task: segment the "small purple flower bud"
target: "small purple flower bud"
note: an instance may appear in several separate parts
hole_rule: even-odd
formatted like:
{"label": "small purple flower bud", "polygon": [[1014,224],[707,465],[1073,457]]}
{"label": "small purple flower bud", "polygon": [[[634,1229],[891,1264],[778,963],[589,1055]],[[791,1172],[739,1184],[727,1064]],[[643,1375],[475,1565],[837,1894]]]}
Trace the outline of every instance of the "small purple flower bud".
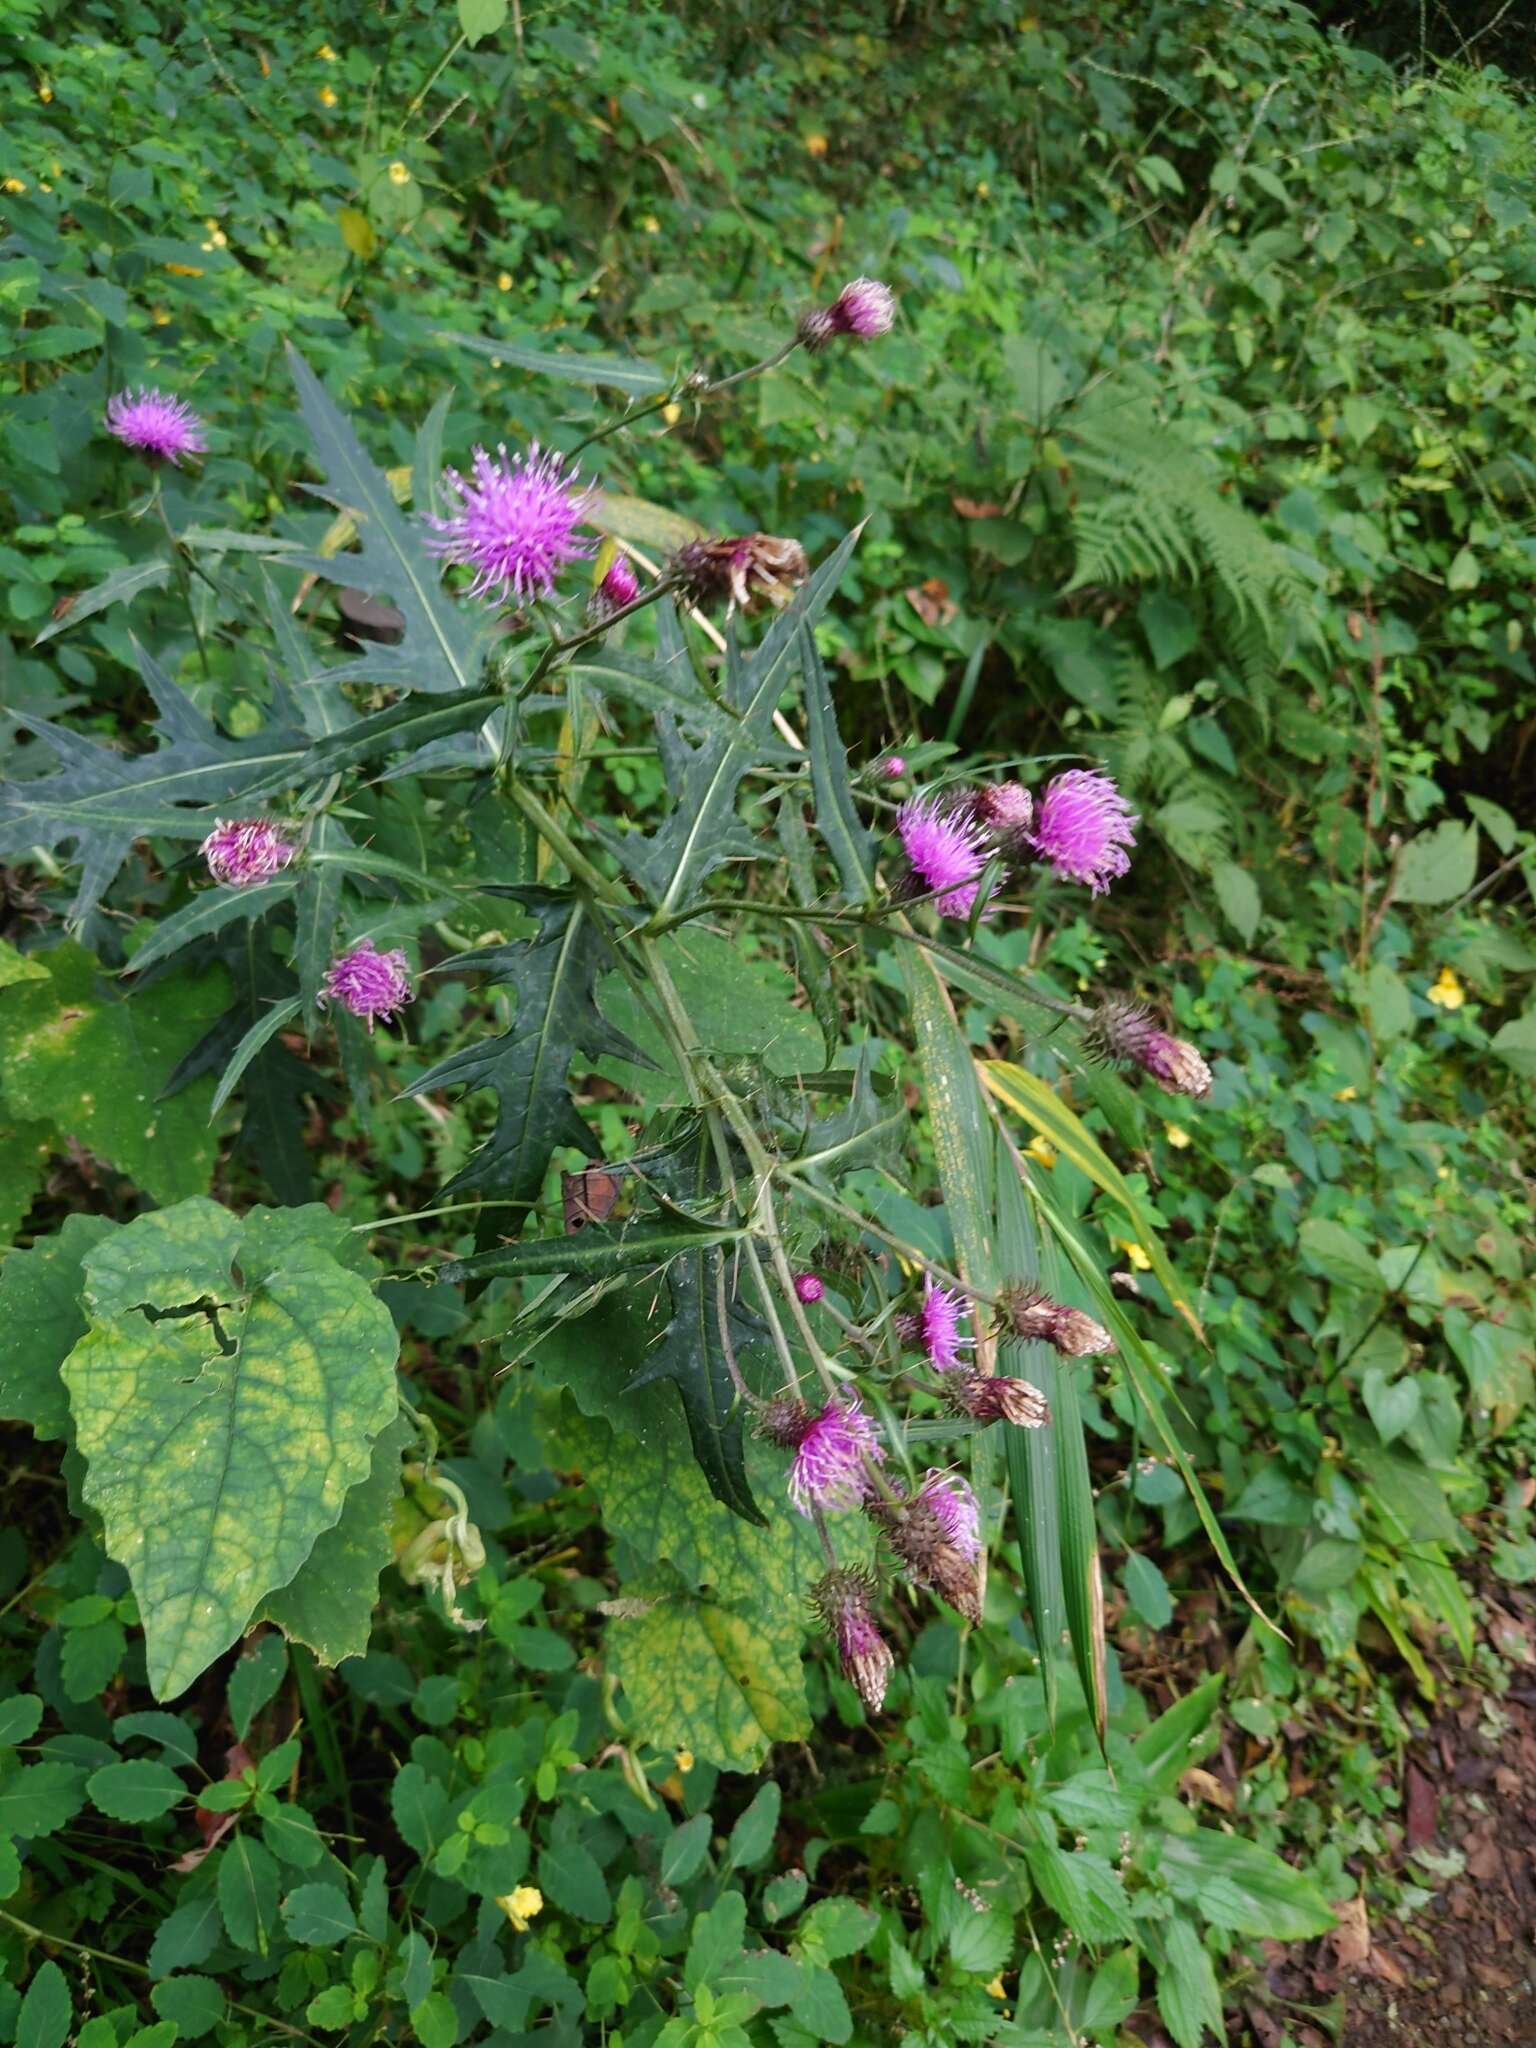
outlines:
{"label": "small purple flower bud", "polygon": [[218,883],[239,888],[269,880],[293,861],[296,849],[283,830],[260,818],[219,822],[199,847],[212,877]]}
{"label": "small purple flower bud", "polygon": [[875,1584],[870,1573],[856,1568],[838,1568],[827,1573],[813,1589],[810,1598],[822,1623],[836,1643],[844,1676],[855,1686],[868,1711],[879,1712],[895,1660],[873,1619],[872,1608]]}
{"label": "small purple flower bud", "polygon": [[909,867],[909,894],[934,895],[937,909],[946,916],[968,920],[974,909],[982,875],[988,863],[985,835],[968,808],[929,798],[912,797],[897,812],[896,826]]}
{"label": "small purple flower bud", "polygon": [[829,344],[841,331],[833,311],[828,308],[811,308],[804,313],[797,324],[796,333],[800,344],[812,353],[818,352]]}
{"label": "small purple flower bud", "polygon": [[907,763],[900,754],[891,754],[880,763],[878,772],[884,779],[892,781],[902,779],[907,773]]}
{"label": "small purple flower bud", "polygon": [[137,392],[127,388],[110,399],[105,414],[108,431],[126,445],[140,451],[152,462],[168,462],[179,467],[183,457],[206,453],[207,443],[202,420],[183,400],[141,386]]}
{"label": "small purple flower bud", "polygon": [[1021,1341],[1044,1341],[1068,1358],[1115,1352],[1116,1346],[1110,1332],[1085,1312],[1057,1302],[1039,1291],[1018,1285],[999,1290],[998,1303],[1007,1329]]}
{"label": "small purple flower bud", "polygon": [[830,1513],[852,1511],[862,1505],[869,1492],[868,1462],[883,1461],[884,1452],[870,1419],[853,1399],[833,1398],[815,1417],[807,1417],[800,1427],[788,1485],[790,1500],[800,1512],[809,1516],[814,1508]]}
{"label": "small purple flower bud", "polygon": [[1199,1099],[1209,1094],[1213,1079],[1208,1065],[1196,1047],[1161,1030],[1146,1007],[1124,999],[1112,998],[1100,1004],[1086,1033],[1088,1045],[1103,1058],[1137,1064],[1162,1086],[1173,1092]]}
{"label": "small purple flower bud", "polygon": [[673,557],[668,569],[690,601],[704,609],[723,600],[745,612],[759,595],[765,595],[774,606],[782,606],[809,575],[809,564],[803,548],[793,539],[756,533],[740,537],[686,542]]}
{"label": "small purple flower bud", "polygon": [[1030,841],[1042,859],[1050,862],[1058,877],[1087,884],[1095,895],[1106,893],[1112,880],[1127,873],[1130,865],[1128,849],[1135,845],[1135,826],[1140,822],[1109,777],[1073,769],[1055,777],[1047,786]]}
{"label": "small purple flower bud", "polygon": [[1011,853],[1018,851],[1028,840],[1034,813],[1033,799],[1027,787],[1016,781],[985,785],[977,792],[975,800],[975,818],[998,844]]}
{"label": "small purple flower bud", "polygon": [[475,572],[468,593],[472,598],[525,603],[549,596],[563,567],[591,552],[573,537],[591,509],[592,494],[563,472],[564,458],[557,452],[541,453],[536,441],[525,455],[510,457],[504,444],[498,446],[496,460],[479,445],[472,450],[472,479],[449,467],[442,473],[444,494],[457,502],[447,518],[424,515],[434,535],[425,542],[430,551]]}
{"label": "small purple flower bud", "polygon": [[949,1391],[958,1411],[984,1423],[1005,1420],[1018,1427],[1039,1428],[1050,1420],[1049,1403],[1044,1395],[1027,1381],[1013,1377],[975,1373],[956,1378],[949,1383]]}
{"label": "small purple flower bud", "polygon": [[892,328],[895,312],[895,299],[888,287],[872,278],[860,277],[845,285],[829,311],[837,332],[859,339],[872,339],[884,335]]}
{"label": "small purple flower bud", "polygon": [[633,604],[640,596],[640,587],[630,562],[622,555],[616,555],[588,601],[587,616],[592,623],[598,623]]}
{"label": "small purple flower bud", "polygon": [[823,1298],[825,1290],[823,1281],[815,1272],[805,1271],[796,1275],[793,1282],[795,1294],[801,1303],[809,1305],[819,1302]]}
{"label": "small purple flower bud", "polygon": [[352,1015],[367,1022],[370,1032],[379,1017],[389,1020],[412,999],[413,991],[405,953],[400,948],[381,953],[366,939],[333,960],[327,972],[320,1002],[337,1001]]}

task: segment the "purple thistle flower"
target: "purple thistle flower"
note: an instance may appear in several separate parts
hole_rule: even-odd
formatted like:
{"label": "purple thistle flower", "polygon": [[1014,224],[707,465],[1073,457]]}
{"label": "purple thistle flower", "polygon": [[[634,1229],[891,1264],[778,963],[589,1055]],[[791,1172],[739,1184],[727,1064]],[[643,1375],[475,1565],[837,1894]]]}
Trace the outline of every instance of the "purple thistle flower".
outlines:
{"label": "purple thistle flower", "polygon": [[860,277],[845,285],[829,312],[836,331],[860,339],[873,339],[885,334],[892,327],[895,311],[894,296],[885,284],[866,277]]}
{"label": "purple thistle flower", "polygon": [[1161,1030],[1147,1008],[1122,998],[1110,998],[1099,1005],[1086,1035],[1090,1048],[1111,1059],[1134,1062],[1169,1091],[1200,1099],[1210,1093],[1213,1080],[1208,1064],[1196,1046]]}
{"label": "purple thistle flower", "polygon": [[857,1568],[837,1568],[824,1575],[810,1595],[816,1613],[836,1643],[844,1676],[856,1687],[868,1711],[879,1711],[895,1659],[873,1620],[871,1607],[874,1591],[873,1576]]}
{"label": "purple thistle flower", "polygon": [[475,571],[468,595],[505,603],[512,594],[523,604],[549,595],[562,568],[591,552],[572,537],[591,508],[592,493],[562,473],[564,458],[556,451],[541,454],[536,441],[525,455],[510,457],[504,444],[499,445],[496,460],[480,445],[472,449],[472,481],[450,467],[443,473],[443,487],[458,503],[448,518],[425,515],[436,536],[425,543],[430,551]]}
{"label": "purple thistle flower", "polygon": [[984,785],[976,794],[975,815],[999,842],[1006,844],[1015,839],[1027,838],[1033,819],[1033,801],[1029,791],[1018,781]]}
{"label": "purple thistle flower", "polygon": [[1051,863],[1057,876],[1087,884],[1094,894],[1106,893],[1111,881],[1129,871],[1129,848],[1135,845],[1134,827],[1141,821],[1126,803],[1112,779],[1088,771],[1070,770],[1052,779],[1046,789],[1030,841],[1042,858]]}
{"label": "purple thistle flower", "polygon": [[598,623],[633,604],[640,595],[640,587],[632,566],[625,556],[616,555],[589,599],[587,609],[589,620]]}
{"label": "purple thistle flower", "polygon": [[987,865],[985,835],[968,808],[948,807],[934,799],[913,797],[900,807],[895,823],[914,879],[922,885],[919,893],[936,893],[936,906],[943,915],[967,920],[971,916],[978,893],[979,879]]}
{"label": "purple thistle flower", "polygon": [[327,972],[320,1002],[337,1001],[352,1015],[366,1021],[371,1032],[377,1018],[390,1019],[412,999],[413,991],[405,953],[400,948],[380,953],[370,941],[364,940],[333,960]]}
{"label": "purple thistle flower", "polygon": [[796,1296],[802,1304],[810,1305],[818,1302],[823,1298],[825,1290],[823,1281],[815,1272],[805,1271],[795,1276],[793,1284]]}
{"label": "purple thistle flower", "polygon": [[208,450],[203,421],[183,400],[141,386],[136,393],[128,388],[112,397],[107,404],[105,418],[108,431],[129,447],[135,448],[156,463],[167,461],[179,467],[183,456],[201,455]]}
{"label": "purple thistle flower", "polygon": [[788,1484],[789,1499],[802,1514],[810,1515],[814,1507],[826,1512],[846,1512],[859,1508],[870,1491],[865,1461],[883,1461],[884,1452],[871,1421],[853,1399],[833,1398],[815,1417],[807,1417],[800,1427]]}
{"label": "purple thistle flower", "polygon": [[938,1285],[930,1274],[925,1279],[921,1309],[903,1321],[903,1333],[925,1351],[932,1366],[942,1372],[953,1372],[961,1367],[960,1351],[970,1348],[972,1340],[960,1335],[963,1302],[958,1293]]}
{"label": "purple thistle flower", "polygon": [[962,1476],[929,1468],[916,1498],[932,1512],[946,1539],[970,1562],[980,1556],[981,1547],[978,1503],[972,1489]]}
{"label": "purple thistle flower", "polygon": [[219,822],[199,847],[212,877],[218,883],[239,888],[266,881],[287,867],[295,856],[295,847],[283,830],[260,818]]}

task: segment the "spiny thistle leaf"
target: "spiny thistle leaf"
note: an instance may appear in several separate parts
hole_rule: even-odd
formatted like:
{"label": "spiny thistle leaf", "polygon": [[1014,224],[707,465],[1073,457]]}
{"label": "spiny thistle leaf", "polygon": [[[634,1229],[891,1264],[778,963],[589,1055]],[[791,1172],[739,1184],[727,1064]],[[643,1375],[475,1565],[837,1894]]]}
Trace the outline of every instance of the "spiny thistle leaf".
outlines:
{"label": "spiny thistle leaf", "polygon": [[445,1196],[469,1187],[531,1205],[538,1197],[555,1146],[570,1145],[592,1156],[596,1150],[590,1131],[570,1100],[566,1076],[578,1051],[593,1059],[605,1053],[647,1064],[646,1056],[601,1016],[594,999],[595,981],[614,964],[606,944],[585,906],[572,896],[537,887],[513,886],[493,892],[515,898],[534,918],[538,929],[533,939],[461,953],[445,971],[479,970],[517,995],[513,1026],[499,1037],[463,1048],[422,1075],[406,1092],[415,1096],[441,1088],[494,1089],[498,1098],[497,1123],[489,1140],[444,1187]]}

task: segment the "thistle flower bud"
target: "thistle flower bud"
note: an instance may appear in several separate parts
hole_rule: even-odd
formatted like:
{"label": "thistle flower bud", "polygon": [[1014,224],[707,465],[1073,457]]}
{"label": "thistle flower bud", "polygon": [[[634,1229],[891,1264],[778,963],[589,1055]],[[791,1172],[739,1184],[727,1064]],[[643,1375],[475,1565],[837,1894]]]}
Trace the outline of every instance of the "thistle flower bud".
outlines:
{"label": "thistle flower bud", "polygon": [[802,546],[794,539],[757,533],[739,537],[686,542],[672,558],[668,571],[689,600],[703,609],[724,599],[733,606],[747,611],[757,596],[765,594],[774,606],[782,606],[809,574],[809,564]]}
{"label": "thistle flower bud", "polygon": [[980,1551],[977,1505],[968,1484],[957,1476],[930,1471],[918,1492],[902,1501],[871,1500],[867,1510],[914,1581],[935,1591],[966,1620],[977,1624],[981,1619],[978,1562]]}
{"label": "thistle flower bud", "polygon": [[1004,1420],[1018,1427],[1039,1428],[1050,1420],[1050,1408],[1046,1397],[1027,1381],[1014,1377],[973,1373],[950,1381],[948,1391],[957,1410],[985,1424]]}
{"label": "thistle flower bud", "polygon": [[1123,998],[1110,998],[1100,1004],[1084,1036],[1090,1049],[1109,1061],[1137,1064],[1164,1088],[1199,1100],[1209,1094],[1213,1082],[1209,1066],[1196,1047],[1161,1030],[1148,1008]]}
{"label": "thistle flower bud", "polygon": [[327,971],[319,1001],[322,1006],[337,1000],[351,1015],[365,1021],[371,1033],[378,1018],[389,1021],[414,997],[406,954],[399,948],[381,952],[365,939],[332,961]]}
{"label": "thistle flower bud", "polygon": [[974,795],[974,808],[977,821],[1000,843],[1012,850],[1016,841],[1021,846],[1032,827],[1034,815],[1033,797],[1021,782],[1009,781],[1004,783],[983,785]]}
{"label": "thistle flower bud", "polygon": [[818,1275],[809,1271],[803,1271],[794,1277],[793,1286],[797,1298],[802,1304],[811,1305],[821,1301],[825,1292],[824,1283]]}
{"label": "thistle flower bud", "polygon": [[756,1435],[784,1449],[795,1449],[810,1418],[810,1412],[805,1403],[788,1395],[779,1395],[768,1401],[759,1414],[755,1430]]}
{"label": "thistle flower bud", "polygon": [[588,600],[587,615],[590,622],[597,624],[634,603],[640,594],[640,587],[630,562],[623,555],[616,555]]}
{"label": "thistle flower bud", "polygon": [[908,770],[905,758],[898,754],[892,754],[884,759],[879,766],[878,772],[884,779],[893,781],[903,778]]}
{"label": "thistle flower bud", "polygon": [[1006,1328],[1022,1341],[1044,1341],[1064,1356],[1079,1357],[1116,1351],[1112,1334],[1084,1311],[1059,1303],[1039,1291],[1016,1285],[999,1291],[998,1302]]}
{"label": "thistle flower bud", "polygon": [[871,1609],[876,1586],[872,1574],[858,1568],[838,1568],[827,1573],[812,1590],[810,1600],[821,1622],[836,1643],[844,1676],[855,1686],[868,1711],[877,1713],[882,1705],[894,1659],[873,1618]]}
{"label": "thistle flower bud", "polygon": [[836,338],[840,330],[831,308],[813,308],[807,310],[797,323],[796,334],[801,345],[812,353],[818,352]]}
{"label": "thistle flower bud", "polygon": [[839,336],[865,340],[877,338],[890,330],[894,320],[895,300],[889,288],[876,280],[860,277],[845,285],[830,307],[809,309],[799,320],[796,331],[798,342],[811,353],[818,352]]}

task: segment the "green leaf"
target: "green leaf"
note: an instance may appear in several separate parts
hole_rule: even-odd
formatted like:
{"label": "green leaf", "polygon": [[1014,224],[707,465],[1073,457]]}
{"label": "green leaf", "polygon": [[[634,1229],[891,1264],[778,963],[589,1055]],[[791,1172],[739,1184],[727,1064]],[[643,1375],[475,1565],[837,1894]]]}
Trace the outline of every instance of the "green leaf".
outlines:
{"label": "green leaf", "polygon": [[1219,1741],[1219,1728],[1215,1726],[1215,1716],[1224,1683],[1224,1675],[1216,1672],[1166,1710],[1132,1744],[1133,1754],[1155,1792],[1170,1793],[1188,1766],[1199,1761]]}
{"label": "green leaf", "polygon": [[1223,2043],[1226,2039],[1220,1992],[1214,1970],[1193,1925],[1181,1916],[1175,1916],[1164,1928],[1165,1963],[1157,1971],[1157,2008],[1178,2048],[1200,2048],[1208,2028]]}
{"label": "green leaf", "polygon": [[1475,883],[1478,857],[1476,825],[1447,821],[1408,842],[1402,849],[1397,864],[1393,892],[1398,903],[1436,905],[1447,903],[1467,892]]}
{"label": "green leaf", "polygon": [[177,1970],[195,1967],[210,1956],[219,1940],[220,1916],[218,1900],[214,1891],[210,1890],[195,1899],[179,1904],[158,1926],[147,1960],[151,1977],[159,1978]]}
{"label": "green leaf", "polygon": [[1031,1876],[1044,1899],[1079,1939],[1095,1946],[1114,1940],[1131,1940],[1135,1934],[1129,1903],[1120,1879],[1106,1858],[1087,1850],[1065,1853],[1053,1843],[1042,1841],[1026,1846],[1025,1857]]}
{"label": "green leaf", "polygon": [[1108,1707],[1104,1610],[1094,1497],[1077,1387],[1068,1367],[1058,1367],[1056,1400],[1050,1425],[1056,1439],[1057,1504],[1061,1531],[1062,1587],[1074,1659],[1099,1743],[1103,1746],[1107,1730]]}
{"label": "green leaf", "polygon": [[50,979],[7,991],[0,1017],[0,1079],[8,1105],[24,1115],[48,1119],[163,1203],[173,1203],[208,1186],[216,1149],[207,1121],[211,1084],[195,1083],[168,1101],[159,1099],[178,1063],[220,1012],[228,996],[223,974],[168,976],[126,1000],[101,982],[93,956],[69,943],[43,955]]}
{"label": "green leaf", "polygon": [[365,680],[401,690],[470,696],[479,680],[488,641],[490,609],[460,606],[441,586],[440,566],[399,511],[389,480],[366,455],[351,425],[291,344],[287,357],[317,461],[327,480],[322,495],[355,521],[360,547],[336,554],[286,551],[284,562],[392,602],[402,615],[403,627],[398,644],[373,643],[353,660],[324,671],[330,687],[350,680]]}
{"label": "green leaf", "polygon": [[783,1794],[777,1781],[770,1780],[762,1786],[734,1824],[728,1842],[728,1858],[735,1867],[749,1869],[759,1864],[772,1848],[778,1827]]}
{"label": "green leaf", "polygon": [[274,1037],[297,1017],[302,1007],[302,997],[291,997],[271,1005],[245,1033],[232,1053],[221,1075],[209,1109],[209,1117],[211,1122],[230,1098],[252,1061]]}
{"label": "green leaf", "polygon": [[62,615],[52,619],[35,638],[33,646],[39,646],[86,618],[116,603],[130,599],[143,589],[162,589],[171,576],[171,564],[166,560],[152,559],[119,567],[100,583],[85,591],[72,594],[68,608]]}
{"label": "green leaf", "polygon": [[1188,1835],[1164,1837],[1159,1866],[1176,1898],[1197,1906],[1206,1918],[1229,1931],[1265,1936],[1280,1941],[1304,1940],[1327,1932],[1335,1923],[1334,1911],[1314,1881],[1262,1846],[1201,1826]]}
{"label": "green leaf", "polygon": [[1491,1049],[1516,1073],[1527,1078],[1536,1076],[1536,1010],[1531,1010],[1501,1027],[1491,1040]]}
{"label": "green leaf", "polygon": [[[438,339],[537,375],[596,388],[618,389],[630,396],[651,396],[666,390],[670,381],[663,372],[640,359],[571,351],[549,352],[506,341],[499,337],[483,338],[444,330]],[[479,4],[489,5],[491,0],[479,0]]]}
{"label": "green leaf", "polygon": [[622,698],[653,714],[669,715],[699,730],[728,734],[736,723],[722,707],[702,689],[691,666],[685,662],[663,663],[643,660],[618,651],[605,649],[584,654],[565,671],[568,680],[575,680],[606,696]]}
{"label": "green leaf", "polygon": [[49,1761],[19,1767],[0,1780],[0,1836],[12,1836],[30,1840],[48,1836],[69,1822],[85,1803],[85,1772],[75,1765]]}
{"label": "green leaf", "polygon": [[[390,754],[411,754],[438,740],[479,729],[506,701],[502,693],[473,693],[445,703],[426,703],[408,698],[363,718],[350,718],[344,726],[327,728],[309,748],[280,756],[245,794],[250,797],[270,795],[290,787],[319,783]],[[333,677],[340,671],[324,671],[304,685],[307,690],[325,684],[334,689]]]}
{"label": "green leaf", "polygon": [[540,1852],[537,1868],[539,1888],[559,1909],[577,1919],[597,1925],[605,1924],[612,1916],[612,1900],[601,1868],[587,1846],[568,1834],[561,1840],[553,1841]]}
{"label": "green leaf", "polygon": [[200,1975],[186,1975],[169,1978],[153,1986],[150,1994],[152,2006],[162,2019],[175,2024],[178,2039],[193,2040],[207,2034],[225,2018],[226,1998],[222,1989],[214,1980]]}
{"label": "green leaf", "polygon": [[228,1938],[238,1948],[265,1955],[278,1925],[279,1871],[277,1863],[261,1843],[241,1830],[237,1830],[219,1851],[216,1883],[219,1909]]}
{"label": "green leaf", "polygon": [[742,1405],[731,1377],[727,1343],[737,1352],[751,1339],[751,1329],[736,1320],[727,1297],[725,1312],[727,1328],[722,1331],[720,1310],[722,1270],[720,1255],[691,1252],[673,1261],[666,1279],[673,1311],[660,1340],[621,1390],[627,1394],[666,1379],[677,1387],[695,1457],[714,1497],[750,1523],[767,1526],[747,1479],[743,1441]]}
{"label": "green leaf", "polygon": [[57,1962],[45,1961],[36,1970],[22,1999],[16,2021],[15,2048],[62,2048],[71,2028],[74,2013],[67,1981]]}
{"label": "green leaf", "polygon": [[1156,1564],[1141,1553],[1133,1552],[1127,1556],[1123,1577],[1125,1592],[1138,1617],[1151,1628],[1159,1630],[1167,1627],[1173,1618],[1173,1601],[1163,1574]]}
{"label": "green leaf", "polygon": [[1252,944],[1262,914],[1262,901],[1256,880],[1247,869],[1229,861],[1216,861],[1211,866],[1211,878],[1218,904],[1227,920],[1245,944]]}
{"label": "green leaf", "polygon": [[[389,1313],[322,1240],[336,1225],[324,1209],[304,1232],[267,1228],[260,1210],[241,1223],[209,1201],[193,1200],[126,1226],[85,1265],[93,1323],[62,1369],[85,1463],[84,1499],[102,1515],[106,1550],[128,1569],[144,1625],[151,1687],[162,1698],[179,1692],[244,1630],[263,1595],[293,1579],[321,1532],[335,1526],[349,1488],[368,1473],[372,1440],[396,1415],[396,1333]],[[311,1212],[279,1212],[290,1222]]]}
{"label": "green leaf", "polygon": [[1375,1259],[1355,1234],[1343,1226],[1326,1218],[1307,1217],[1299,1228],[1299,1241],[1303,1253],[1311,1265],[1332,1281],[1378,1295],[1384,1291],[1384,1284]]}
{"label": "green leaf", "polygon": [[23,1692],[14,1694],[0,1702],[0,1748],[11,1747],[31,1739],[41,1722],[44,1703],[37,1694]]}
{"label": "green leaf", "polygon": [[358,1933],[357,1920],[346,1894],[335,1884],[318,1882],[299,1886],[282,1903],[282,1914],[290,1935],[295,1940],[309,1946],[332,1947]]}
{"label": "green leaf", "polygon": [[511,1028],[499,1037],[469,1045],[431,1068],[405,1091],[413,1095],[451,1087],[494,1090],[498,1099],[497,1123],[490,1139],[444,1187],[445,1197],[468,1187],[530,1205],[539,1195],[554,1147],[567,1144],[591,1156],[595,1148],[590,1132],[569,1098],[568,1069],[579,1051],[591,1059],[605,1052],[633,1059],[637,1050],[599,1014],[594,999],[595,980],[612,963],[605,942],[580,900],[538,887],[506,889],[533,917],[538,928],[534,939],[457,955],[444,971],[486,970],[492,982],[516,991],[517,1011]]}
{"label": "green leaf", "polygon": [[320,1991],[306,2006],[305,2015],[309,2024],[329,2031],[338,2030],[350,2025],[355,2017],[353,1995],[347,1983],[335,1983]]}
{"label": "green leaf", "polygon": [[139,1758],[98,1768],[87,1781],[86,1792],[97,1809],[112,1819],[140,1823],[158,1819],[189,1796],[186,1785],[168,1765],[146,1758]]}
{"label": "green leaf", "polygon": [[411,2030],[422,2048],[453,2048],[458,2039],[459,2025],[456,2009],[445,1993],[433,1991],[410,2012]]}
{"label": "green leaf", "polygon": [[859,816],[849,783],[846,753],[838,729],[829,678],[820,659],[810,626],[801,628],[799,652],[817,828],[825,840],[839,874],[842,901],[857,904],[868,902],[873,894],[874,842]]}
{"label": "green leaf", "polygon": [[69,1435],[68,1399],[59,1368],[88,1325],[81,1304],[84,1257],[117,1228],[108,1218],[76,1214],[66,1216],[57,1234],[24,1251],[12,1251],[0,1265],[0,1416],[27,1423],[42,1441]]}
{"label": "green leaf", "polygon": [[745,1930],[746,1902],[741,1892],[727,1891],[706,1911],[695,1915],[684,1968],[684,1981],[690,1992],[697,1992],[700,1986],[712,1987],[720,1981],[741,1952]]}
{"label": "green leaf", "polygon": [[269,1633],[247,1647],[228,1676],[226,1697],[237,1742],[244,1743],[256,1714],[269,1703],[288,1673],[289,1663],[286,1645],[280,1635]]}
{"label": "green leaf", "polygon": [[737,1241],[745,1234],[740,1225],[713,1229],[680,1221],[654,1222],[642,1219],[610,1229],[588,1225],[582,1231],[506,1245],[459,1260],[445,1261],[436,1271],[440,1283],[455,1286],[471,1279],[558,1273],[590,1281],[641,1268],[656,1268],[710,1246]]}
{"label": "green leaf", "polygon": [[290,1583],[265,1597],[256,1618],[273,1623],[288,1638],[306,1644],[326,1666],[367,1651],[380,1574],[393,1557],[392,1515],[401,1489],[401,1459],[414,1437],[414,1428],[402,1412],[381,1432],[375,1444],[368,1476],[349,1490],[338,1524],[318,1535],[311,1553]]}
{"label": "green leaf", "polygon": [[669,1888],[675,1888],[690,1881],[702,1867],[708,1852],[712,1827],[711,1815],[703,1811],[675,1827],[661,1849],[659,1864],[661,1882]]}
{"label": "green leaf", "polygon": [[509,10],[508,0],[456,0],[460,27],[466,40],[472,48],[486,38],[499,32],[506,22]]}
{"label": "green leaf", "polygon": [[123,973],[137,975],[154,963],[171,955],[200,938],[211,936],[235,920],[254,920],[293,895],[296,878],[288,874],[263,883],[241,887],[217,887],[203,891],[171,915],[159,921],[149,938],[136,950]]}

